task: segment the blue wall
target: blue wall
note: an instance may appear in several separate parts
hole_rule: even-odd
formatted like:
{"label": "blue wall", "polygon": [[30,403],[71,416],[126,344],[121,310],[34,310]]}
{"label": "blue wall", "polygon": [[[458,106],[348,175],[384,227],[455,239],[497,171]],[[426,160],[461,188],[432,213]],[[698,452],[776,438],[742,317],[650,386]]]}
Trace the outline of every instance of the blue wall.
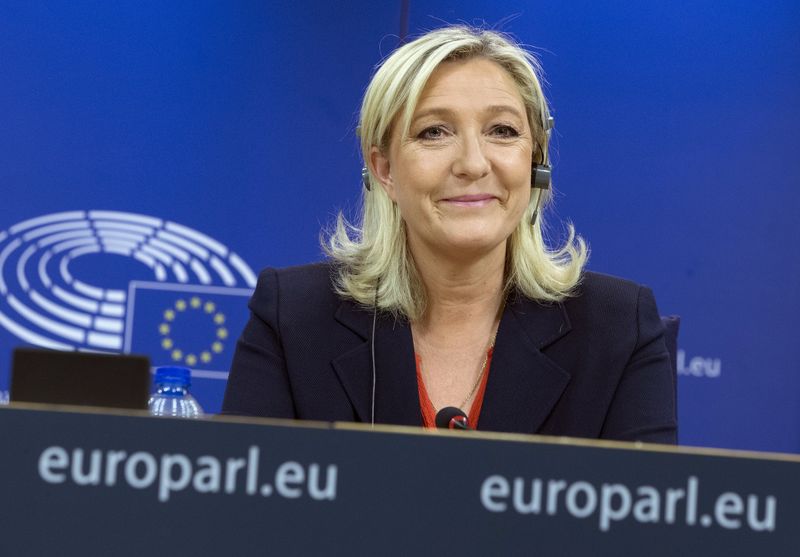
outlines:
{"label": "blue wall", "polygon": [[[590,268],[647,283],[655,289],[662,312],[682,315],[679,399],[682,444],[800,452],[800,351],[792,330],[800,300],[800,265],[794,219],[800,205],[800,162],[790,136],[800,125],[800,9],[794,2],[646,2],[409,1],[404,12],[402,2],[209,3],[3,3],[0,7],[0,232],[0,270],[5,289],[0,298],[0,390],[7,389],[11,347],[25,343],[11,329],[66,341],[19,309],[19,303],[43,317],[53,314],[30,296],[35,291],[66,308],[46,279],[87,300],[70,279],[96,287],[109,312],[93,339],[113,343],[115,337],[163,364],[174,355],[161,345],[166,337],[198,357],[196,391],[207,409],[218,410],[233,339],[218,338],[220,326],[209,320],[219,312],[235,338],[253,273],[265,265],[280,266],[319,260],[318,233],[339,209],[353,208],[359,195],[360,164],[354,130],[360,97],[375,64],[395,47],[402,28],[414,33],[448,22],[488,23],[537,48],[544,65],[556,122],[554,154],[557,203],[549,218],[571,220],[592,245]],[[55,224],[90,232],[84,240],[99,253],[82,254],[69,247],[45,257],[60,241],[42,227]],[[160,241],[189,254],[186,262],[173,255],[160,282],[146,256]],[[158,333],[168,305],[196,298],[214,305],[212,313],[178,311],[168,334]],[[134,222],[131,215],[150,216],[134,239],[112,234]],[[189,270],[182,283],[172,267],[175,262]],[[208,269],[208,277],[193,272],[189,259]],[[66,344],[93,350],[88,337]],[[71,213],[19,226],[22,221],[65,212]],[[231,272],[227,276],[211,264],[214,258]],[[203,351],[214,357],[206,364],[198,360]],[[180,240],[201,249],[187,252]]]}

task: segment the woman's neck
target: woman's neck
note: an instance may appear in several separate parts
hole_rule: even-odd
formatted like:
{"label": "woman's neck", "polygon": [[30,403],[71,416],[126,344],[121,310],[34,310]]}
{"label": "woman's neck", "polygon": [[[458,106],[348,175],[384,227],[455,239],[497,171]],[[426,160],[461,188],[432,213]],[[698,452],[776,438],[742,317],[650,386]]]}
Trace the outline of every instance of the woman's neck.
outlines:
{"label": "woman's neck", "polygon": [[444,327],[451,330],[470,325],[479,327],[484,322],[493,326],[503,298],[505,263],[505,245],[479,257],[466,260],[457,260],[414,253],[414,260],[427,294],[427,306],[424,314],[416,323],[416,328],[421,331],[437,331]]}

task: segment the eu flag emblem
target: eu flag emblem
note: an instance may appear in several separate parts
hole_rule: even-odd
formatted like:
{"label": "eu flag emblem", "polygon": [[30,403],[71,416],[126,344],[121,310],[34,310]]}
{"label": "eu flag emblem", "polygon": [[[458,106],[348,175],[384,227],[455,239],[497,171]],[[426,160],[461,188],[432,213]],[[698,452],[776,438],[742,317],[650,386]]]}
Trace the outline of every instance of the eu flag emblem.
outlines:
{"label": "eu flag emblem", "polygon": [[244,327],[249,315],[247,302],[252,293],[252,289],[134,281],[129,286],[127,319],[125,338],[125,351],[149,355],[153,366],[179,365],[191,368],[193,376],[226,380],[237,337]]}

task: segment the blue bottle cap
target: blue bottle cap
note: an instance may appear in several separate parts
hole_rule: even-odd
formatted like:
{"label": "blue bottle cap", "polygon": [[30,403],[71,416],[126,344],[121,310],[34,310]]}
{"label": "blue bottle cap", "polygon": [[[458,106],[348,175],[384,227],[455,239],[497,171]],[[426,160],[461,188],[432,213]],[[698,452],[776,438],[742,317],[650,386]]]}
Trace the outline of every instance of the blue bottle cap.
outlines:
{"label": "blue bottle cap", "polygon": [[164,366],[156,368],[155,379],[155,383],[158,384],[168,383],[177,384],[187,387],[189,387],[191,383],[191,372],[188,368],[179,366]]}

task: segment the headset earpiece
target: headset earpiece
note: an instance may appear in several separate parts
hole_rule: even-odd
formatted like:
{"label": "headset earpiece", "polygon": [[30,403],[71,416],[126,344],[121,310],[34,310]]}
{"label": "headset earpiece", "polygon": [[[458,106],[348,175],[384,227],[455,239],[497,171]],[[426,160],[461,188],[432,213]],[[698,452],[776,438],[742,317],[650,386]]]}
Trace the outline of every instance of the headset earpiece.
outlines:
{"label": "headset earpiece", "polygon": [[550,189],[551,183],[551,176],[552,170],[550,165],[544,164],[538,164],[533,166],[531,180],[531,187],[537,189],[546,190]]}
{"label": "headset earpiece", "polygon": [[540,164],[538,165],[533,165],[531,179],[531,188],[540,190],[537,195],[536,205],[531,216],[531,226],[535,225],[536,223],[541,203],[541,199],[544,190],[550,189],[551,183],[551,169],[550,165]]}
{"label": "headset earpiece", "polygon": [[370,174],[368,168],[364,166],[361,173],[363,186],[367,191],[371,191]]}
{"label": "headset earpiece", "polygon": [[[551,188],[552,172],[552,167],[547,163],[547,159],[544,155],[544,149],[539,145],[543,158],[542,164],[536,164],[532,166],[531,183],[531,188],[540,190],[537,195],[536,205],[531,216],[531,225],[534,226],[537,220],[542,197],[544,190],[548,190]],[[554,118],[548,115],[543,123],[544,129],[548,139],[554,126]]]}
{"label": "headset earpiece", "polygon": [[[531,187],[542,190],[550,190],[552,169],[550,165],[543,145],[538,144],[539,151],[541,154],[542,160],[541,164],[535,164],[532,166]],[[554,118],[548,114],[543,120],[544,131],[546,135],[545,144],[548,142],[551,132],[554,128]]]}

